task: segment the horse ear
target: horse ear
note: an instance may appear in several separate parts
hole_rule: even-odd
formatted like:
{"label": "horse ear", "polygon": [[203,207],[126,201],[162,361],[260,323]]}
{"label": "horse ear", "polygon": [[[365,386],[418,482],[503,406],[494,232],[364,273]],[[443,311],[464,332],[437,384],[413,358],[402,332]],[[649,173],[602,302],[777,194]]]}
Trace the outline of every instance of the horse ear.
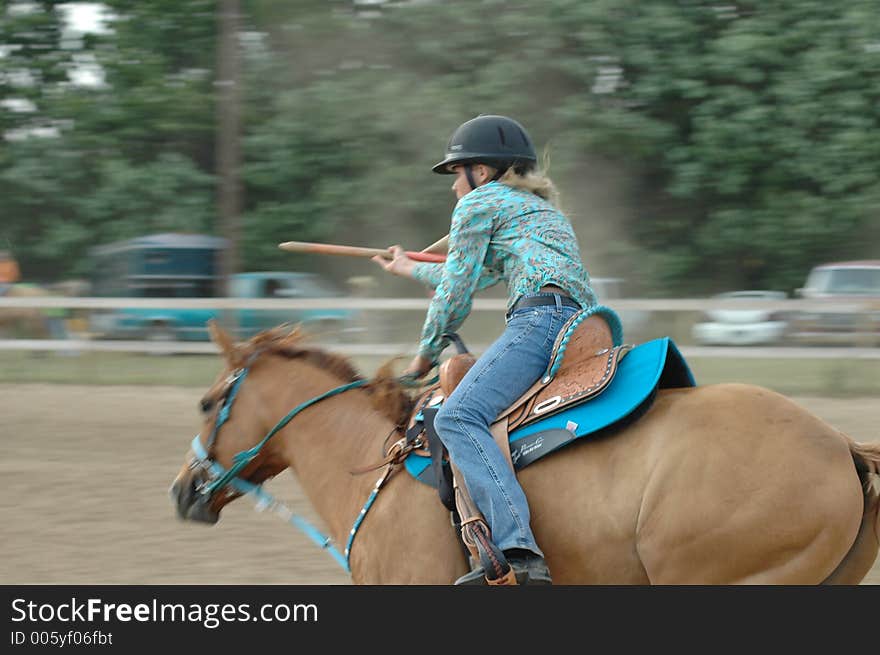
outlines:
{"label": "horse ear", "polygon": [[208,320],[208,328],[211,339],[218,347],[222,355],[233,368],[237,365],[237,361],[240,359],[235,345],[232,339],[226,331],[217,323],[215,319]]}

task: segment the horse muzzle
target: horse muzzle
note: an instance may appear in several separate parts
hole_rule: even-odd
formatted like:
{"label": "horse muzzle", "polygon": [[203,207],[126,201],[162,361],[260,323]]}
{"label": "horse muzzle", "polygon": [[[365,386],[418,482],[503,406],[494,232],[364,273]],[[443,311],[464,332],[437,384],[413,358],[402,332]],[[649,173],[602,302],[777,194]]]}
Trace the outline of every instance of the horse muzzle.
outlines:
{"label": "horse muzzle", "polygon": [[201,482],[196,474],[178,476],[169,489],[169,494],[176,509],[179,518],[203,523],[214,524],[219,520],[219,512],[211,510],[211,498],[199,493],[198,488]]}

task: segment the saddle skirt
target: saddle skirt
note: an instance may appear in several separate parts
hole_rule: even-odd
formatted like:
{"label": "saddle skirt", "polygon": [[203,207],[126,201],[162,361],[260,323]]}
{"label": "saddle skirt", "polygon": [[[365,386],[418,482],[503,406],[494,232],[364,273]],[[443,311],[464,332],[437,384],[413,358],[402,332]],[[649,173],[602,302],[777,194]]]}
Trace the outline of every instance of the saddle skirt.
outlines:
{"label": "saddle skirt", "polygon": [[[668,336],[635,346],[629,345],[599,350],[590,357],[572,356],[567,365],[560,366],[556,377],[551,380],[542,379],[498,418],[508,418],[507,441],[513,465],[516,471],[578,439],[609,429],[622,422],[636,419],[648,409],[658,389],[697,386],[685,359]],[[447,395],[443,388],[442,381],[425,390],[418,399],[407,432],[407,439],[420,439],[422,446],[412,451],[404,462],[406,470],[415,478],[434,487],[439,486],[438,466],[431,466],[431,452],[428,434],[434,431],[422,429],[425,413],[433,418],[434,412],[423,412],[427,408],[438,409]],[[577,372],[586,372],[585,377],[577,378]]]}

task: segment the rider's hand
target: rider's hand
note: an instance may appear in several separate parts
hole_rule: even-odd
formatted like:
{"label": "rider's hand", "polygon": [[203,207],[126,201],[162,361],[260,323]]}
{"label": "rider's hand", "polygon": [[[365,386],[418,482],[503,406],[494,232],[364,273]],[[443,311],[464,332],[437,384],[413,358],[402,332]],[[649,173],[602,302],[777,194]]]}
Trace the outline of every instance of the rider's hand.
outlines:
{"label": "rider's hand", "polygon": [[392,257],[390,260],[378,255],[371,259],[387,271],[398,276],[412,278],[413,270],[416,262],[408,257],[402,247],[397,245],[387,248]]}
{"label": "rider's hand", "polygon": [[420,356],[416,356],[405,369],[402,374],[404,376],[410,376],[415,379],[419,379],[428,373],[433,366],[432,361]]}

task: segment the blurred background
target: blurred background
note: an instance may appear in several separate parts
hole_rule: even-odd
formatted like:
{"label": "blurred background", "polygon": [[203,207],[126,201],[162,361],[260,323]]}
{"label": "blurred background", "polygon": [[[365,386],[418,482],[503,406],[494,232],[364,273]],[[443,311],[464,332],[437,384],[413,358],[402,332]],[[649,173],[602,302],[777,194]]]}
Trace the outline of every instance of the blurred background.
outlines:
{"label": "blurred background", "polygon": [[[384,273],[368,259],[282,252],[277,244],[290,240],[420,250],[446,234],[455,200],[449,180],[431,172],[455,126],[481,113],[506,114],[524,123],[547,160],[601,301],[620,310],[629,343],[672,335],[690,361],[698,382],[740,381],[760,383],[805,402],[861,439],[877,439],[880,357],[880,25],[877,0],[762,2],[586,0],[165,0],[70,2],[0,0],[0,401],[3,463],[10,475],[41,470],[42,450],[22,436],[118,433],[120,416],[139,416],[144,439],[163,434],[159,474],[140,489],[165,504],[152,508],[164,545],[182,538],[163,493],[198,421],[195,402],[221,367],[203,327],[216,316],[242,337],[285,321],[307,323],[325,346],[347,353],[367,372],[393,355],[412,353],[429,300],[425,287]],[[6,558],[5,580],[70,582],[72,566],[46,569],[44,556],[27,545],[46,542],[55,554],[74,547],[63,529],[49,539],[41,521],[9,517],[21,535]],[[477,352],[502,331],[504,288],[483,291],[461,334]],[[144,568],[95,569],[71,550],[85,580],[156,581]],[[157,417],[163,402],[186,397],[186,408]],[[0,506],[10,512],[36,500],[21,496]],[[96,396],[108,399],[89,412],[80,411]],[[83,474],[70,471],[70,484],[83,485]]]}

